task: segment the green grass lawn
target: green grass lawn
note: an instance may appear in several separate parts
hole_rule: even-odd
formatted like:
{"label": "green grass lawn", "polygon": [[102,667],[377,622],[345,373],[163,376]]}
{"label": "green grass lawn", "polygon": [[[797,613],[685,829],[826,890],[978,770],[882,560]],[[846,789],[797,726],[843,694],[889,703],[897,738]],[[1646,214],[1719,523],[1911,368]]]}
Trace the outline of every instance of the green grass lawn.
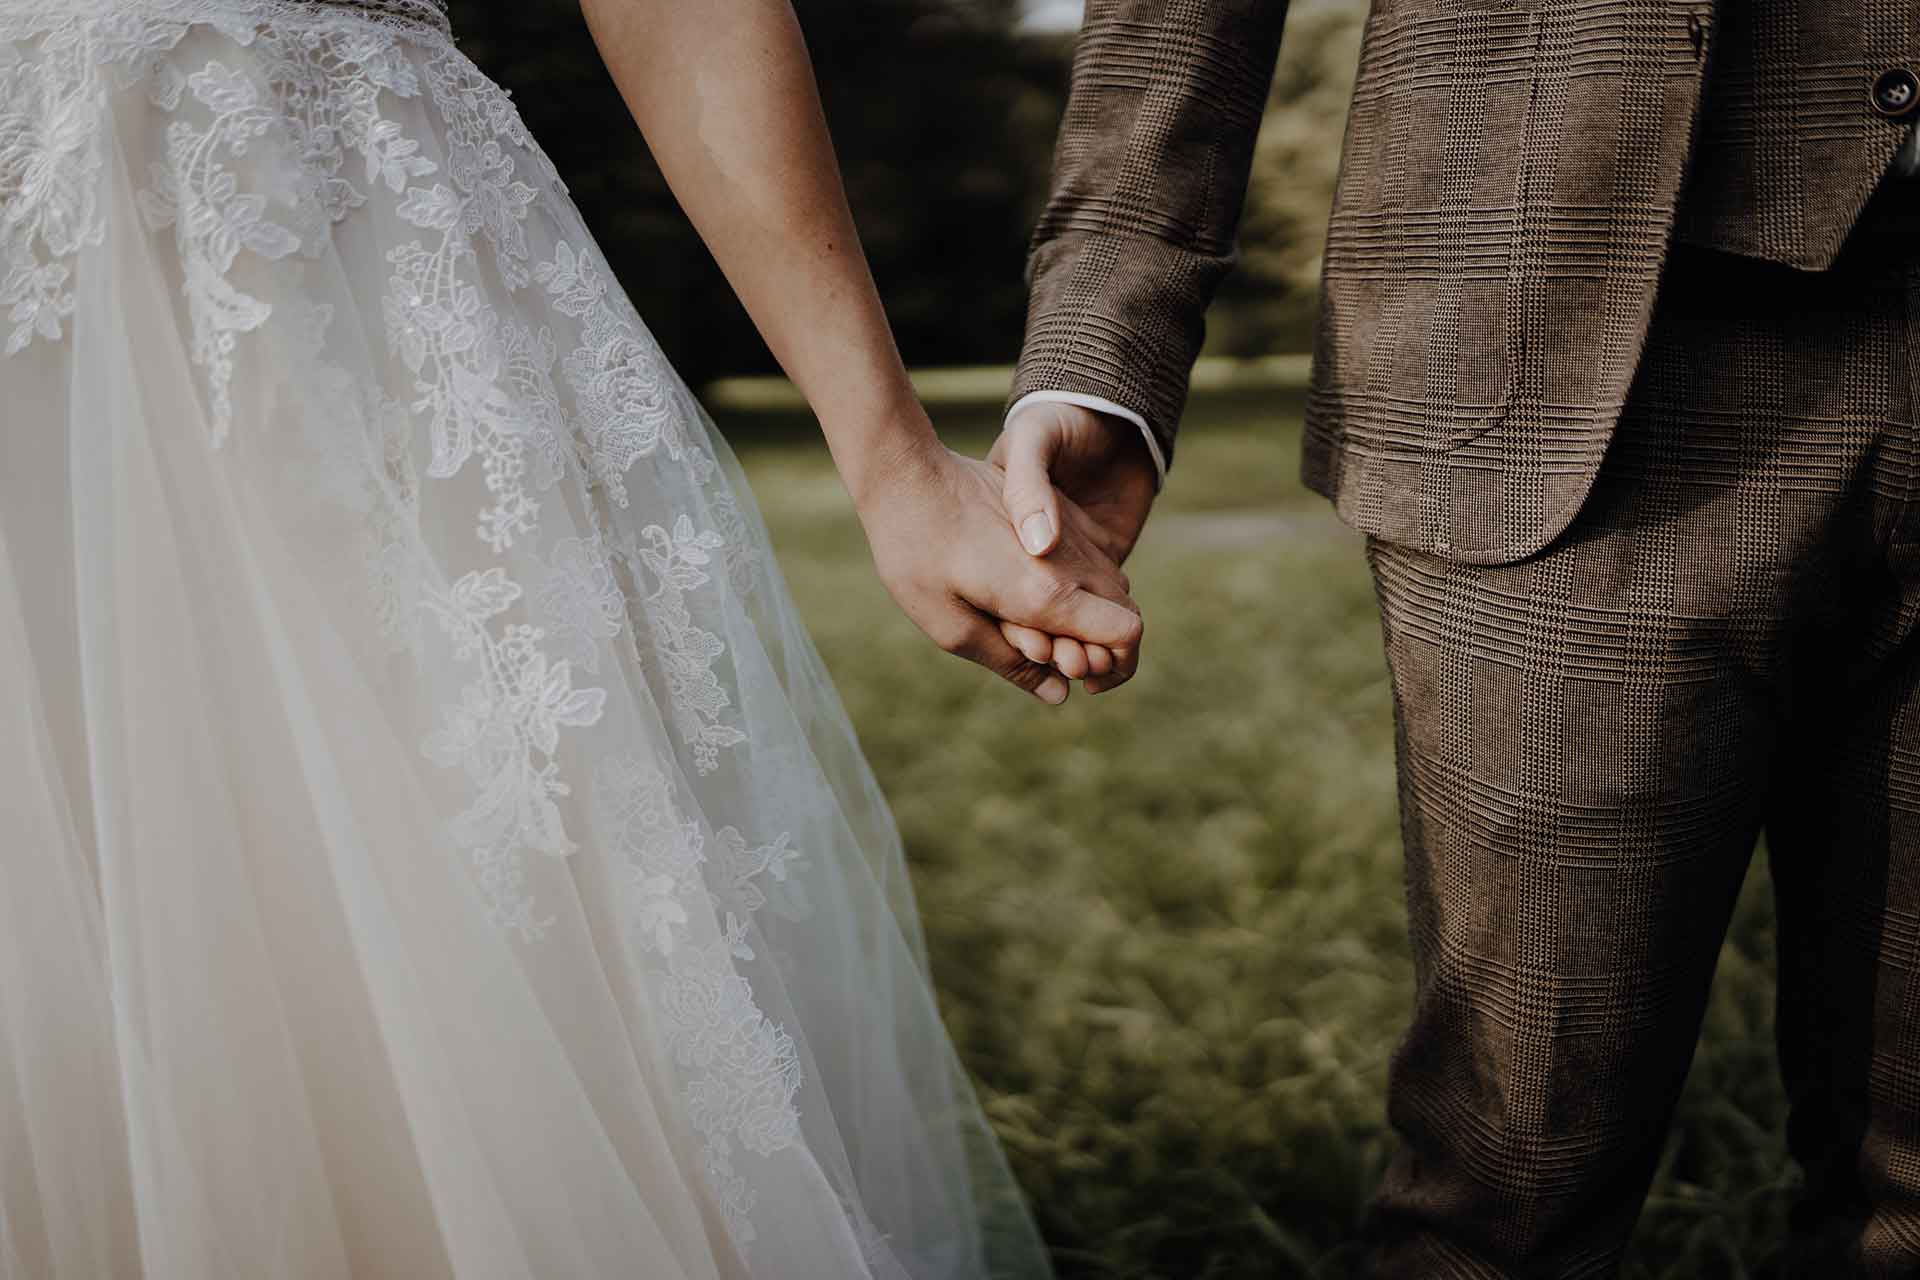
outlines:
{"label": "green grass lawn", "polygon": [[[1359,541],[1297,479],[1299,403],[1221,395],[1194,405],[1171,483],[1128,570],[1149,622],[1142,673],[1119,692],[1048,709],[936,650],[893,607],[872,575],[859,529],[810,425],[790,417],[723,420],[749,472],[785,570],[897,814],[911,860],[948,1022],[1066,1277],[1266,1278],[1349,1274],[1355,1225],[1392,1146],[1384,1115],[1385,1066],[1410,1002],[1392,762],[1391,709],[1375,608]],[[1635,1277],[1740,1277],[1781,1235],[1788,1176],[1771,1045],[1771,914],[1758,859],[1721,964],[1707,1031],[1626,1274]],[[942,431],[956,448],[984,451],[994,414],[951,414]]]}

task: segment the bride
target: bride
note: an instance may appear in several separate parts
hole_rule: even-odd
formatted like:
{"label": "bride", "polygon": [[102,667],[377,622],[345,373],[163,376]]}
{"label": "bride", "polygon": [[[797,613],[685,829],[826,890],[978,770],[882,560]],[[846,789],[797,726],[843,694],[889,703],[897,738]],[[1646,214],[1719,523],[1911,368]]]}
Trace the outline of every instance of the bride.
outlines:
{"label": "bride", "polygon": [[[939,1022],[895,828],[774,564],[738,467],[635,313],[511,101],[456,49],[434,0],[0,0],[0,1054],[0,1277],[798,1278],[1044,1276],[1043,1250]],[[1120,576],[1069,504],[1059,551],[1034,561],[1012,540],[994,471],[942,448],[905,379],[849,219],[797,30],[784,0],[587,0],[586,14],[607,63],[678,196],[821,423],[893,596],[929,635],[1053,703],[1067,680],[1007,644],[1016,623],[1086,643],[1087,668],[1131,671],[1140,629]]]}

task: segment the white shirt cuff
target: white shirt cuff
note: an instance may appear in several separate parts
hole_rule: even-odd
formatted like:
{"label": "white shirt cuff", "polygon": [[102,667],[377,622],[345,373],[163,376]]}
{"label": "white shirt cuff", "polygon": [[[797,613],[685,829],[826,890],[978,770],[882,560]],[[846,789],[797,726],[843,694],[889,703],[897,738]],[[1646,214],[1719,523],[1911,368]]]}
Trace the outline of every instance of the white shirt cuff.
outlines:
{"label": "white shirt cuff", "polygon": [[1029,404],[1045,402],[1064,403],[1115,416],[1135,425],[1143,436],[1156,470],[1156,490],[1165,484],[1167,466],[1162,447],[1142,415],[1101,397],[1071,391],[1037,390],[1024,395],[1010,407],[1006,416],[1007,421]]}

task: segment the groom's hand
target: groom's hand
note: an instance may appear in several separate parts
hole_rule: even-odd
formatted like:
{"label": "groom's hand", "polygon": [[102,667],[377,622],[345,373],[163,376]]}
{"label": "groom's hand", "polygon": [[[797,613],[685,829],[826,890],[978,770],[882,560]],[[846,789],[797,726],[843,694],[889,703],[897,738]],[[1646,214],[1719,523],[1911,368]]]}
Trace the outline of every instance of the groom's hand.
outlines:
{"label": "groom's hand", "polygon": [[1124,563],[1138,538],[1156,494],[1156,469],[1139,428],[1126,420],[1075,405],[1056,402],[1034,402],[1010,418],[987,458],[1005,471],[1004,501],[1028,552],[1041,557],[1053,551],[1064,528],[1059,497],[1064,495],[1093,521],[1088,530],[1115,564]]}
{"label": "groom's hand", "polygon": [[[1126,420],[1075,405],[1042,401],[1027,405],[1011,418],[987,458],[1004,471],[1004,503],[1023,544],[1031,555],[1043,560],[1055,554],[1065,536],[1088,539],[1118,566],[1129,555],[1148,516],[1157,488],[1157,470],[1138,427]],[[1034,663],[1051,666],[1072,679],[1086,679],[1089,692],[1100,693],[1124,681],[1111,654],[1099,646],[1008,620],[1001,625],[1002,635]]]}

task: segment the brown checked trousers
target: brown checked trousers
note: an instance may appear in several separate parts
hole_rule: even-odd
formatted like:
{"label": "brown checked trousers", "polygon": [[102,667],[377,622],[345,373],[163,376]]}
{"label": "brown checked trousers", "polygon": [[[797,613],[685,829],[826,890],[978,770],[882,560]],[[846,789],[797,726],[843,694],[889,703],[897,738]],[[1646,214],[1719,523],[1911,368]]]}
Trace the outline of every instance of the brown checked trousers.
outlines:
{"label": "brown checked trousers", "polygon": [[1416,997],[1411,1028],[1392,1062],[1389,1113],[1403,1143],[1374,1207],[1380,1276],[1611,1276],[1640,1207],[1694,1046],[1729,911],[1764,827],[1778,908],[1780,1062],[1793,1108],[1788,1142],[1811,1182],[1801,1225],[1830,1237],[1793,1275],[1920,1275],[1920,188],[1877,202],[1833,269],[1818,274],[1687,245],[1675,249],[1639,368],[1593,490],[1566,531],[1538,555],[1498,567],[1464,564],[1369,538],[1393,687]]}
{"label": "brown checked trousers", "polygon": [[[1370,1273],[1395,1278],[1605,1277],[1617,1272],[1686,1074],[1732,903],[1763,830],[1777,890],[1780,1065],[1792,1105],[1787,1143],[1806,1173],[1787,1276],[1920,1276],[1920,179],[1883,180],[1920,99],[1920,4],[1889,0],[1372,0],[1329,229],[1302,471],[1367,538],[1392,678],[1416,999],[1390,1074],[1388,1112],[1401,1144],[1369,1215]],[[1052,389],[1094,394],[1140,414],[1170,458],[1208,298],[1233,259],[1233,232],[1286,5],[1268,0],[1089,0],[1049,202],[1034,240],[1029,331],[1013,394]]]}

